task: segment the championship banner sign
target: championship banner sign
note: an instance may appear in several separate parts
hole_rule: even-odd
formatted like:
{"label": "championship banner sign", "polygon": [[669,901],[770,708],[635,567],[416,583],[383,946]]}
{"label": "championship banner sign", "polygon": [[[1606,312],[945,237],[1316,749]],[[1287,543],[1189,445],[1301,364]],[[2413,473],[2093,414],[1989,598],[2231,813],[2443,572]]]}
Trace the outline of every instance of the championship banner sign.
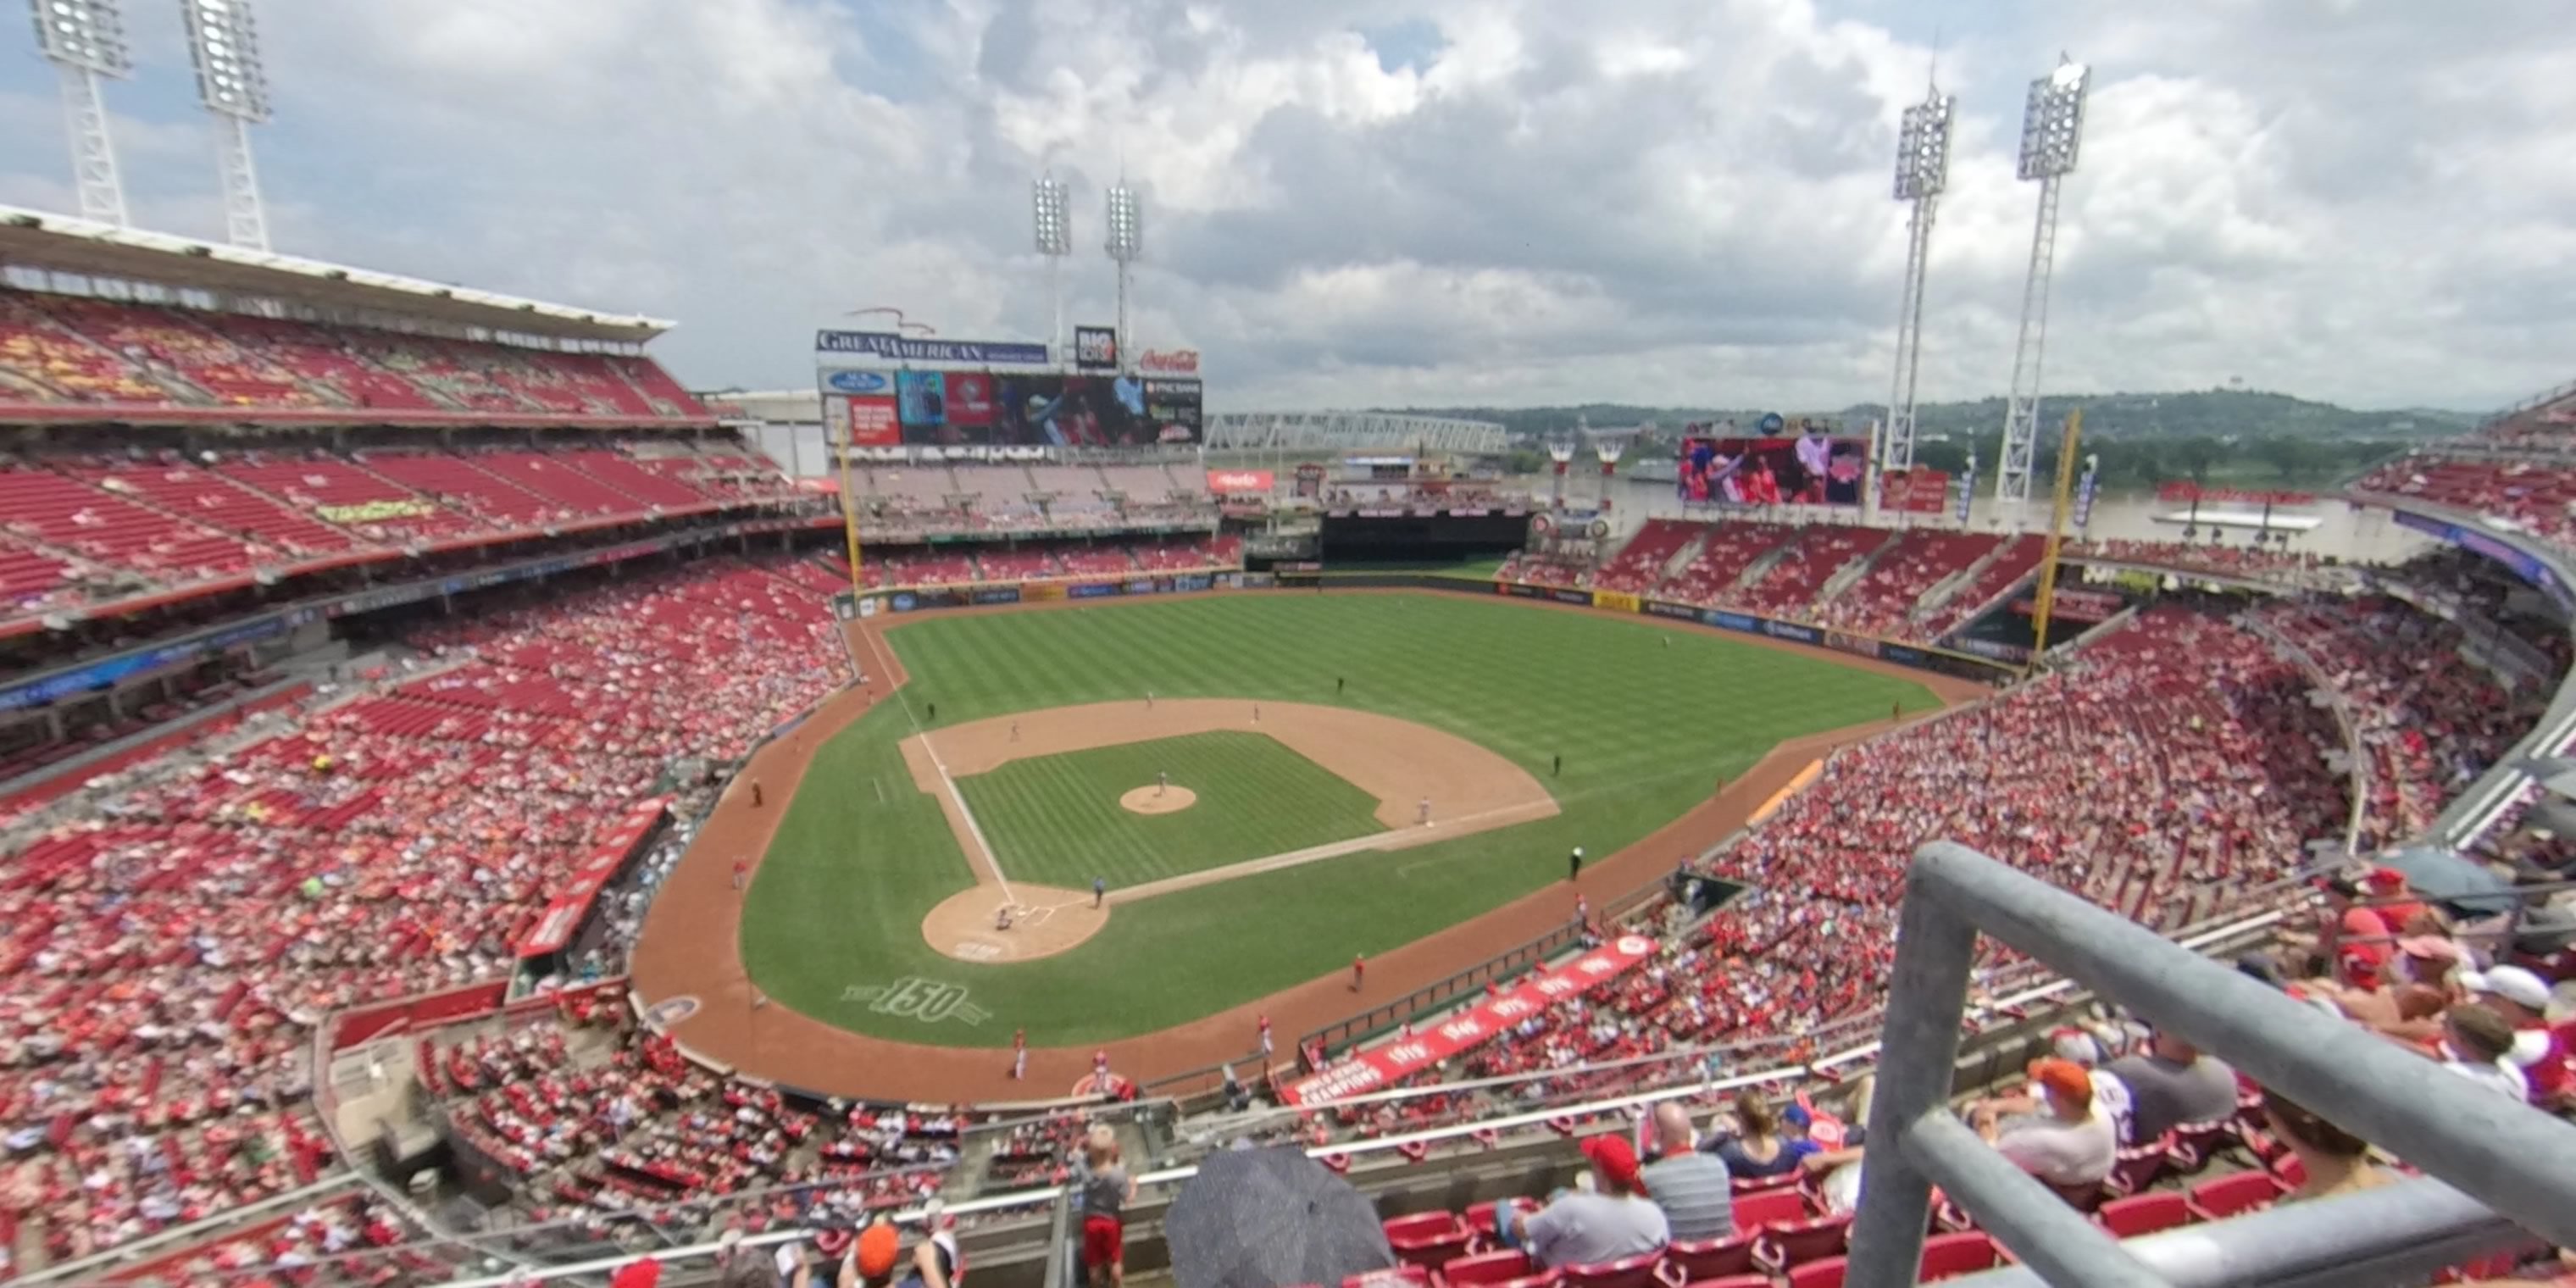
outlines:
{"label": "championship banner sign", "polygon": [[1046,344],[910,338],[894,333],[826,330],[816,332],[816,352],[868,356],[888,361],[1039,366],[1049,365],[1049,350]]}
{"label": "championship banner sign", "polygon": [[1657,949],[1655,941],[1639,935],[1625,935],[1562,966],[1544,971],[1456,1015],[1426,1032],[1351,1054],[1349,1058],[1284,1088],[1282,1096],[1289,1104],[1308,1104],[1356,1095],[1387,1086],[1503,1034],[1526,1019],[1651,960]]}
{"label": "championship banner sign", "polygon": [[1632,613],[1642,611],[1642,602],[1639,596],[1630,593],[1596,590],[1591,594],[1594,607]]}

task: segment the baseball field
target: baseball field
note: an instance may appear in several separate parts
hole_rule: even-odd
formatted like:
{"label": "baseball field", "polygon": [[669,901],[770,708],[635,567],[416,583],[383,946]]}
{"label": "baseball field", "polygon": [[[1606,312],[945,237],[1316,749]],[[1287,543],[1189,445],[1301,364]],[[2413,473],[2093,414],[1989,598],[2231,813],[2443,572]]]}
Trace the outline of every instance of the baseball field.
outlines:
{"label": "baseball field", "polygon": [[[742,894],[710,881],[686,887],[690,901],[739,900],[737,953],[755,998],[824,1026],[921,1047],[1007,1048],[1017,1028],[1037,1047],[1081,1047],[1155,1033],[1348,971],[1353,955],[1388,952],[1566,880],[1570,847],[1610,856],[1694,809],[1784,741],[1938,707],[1923,684],[1815,654],[1637,618],[1433,593],[1244,594],[880,618],[853,633],[875,691],[778,750],[805,759],[791,796],[759,806],[767,843]],[[638,982],[665,968],[654,938],[675,892],[666,888],[639,959]],[[725,809],[747,807],[739,781]]]}

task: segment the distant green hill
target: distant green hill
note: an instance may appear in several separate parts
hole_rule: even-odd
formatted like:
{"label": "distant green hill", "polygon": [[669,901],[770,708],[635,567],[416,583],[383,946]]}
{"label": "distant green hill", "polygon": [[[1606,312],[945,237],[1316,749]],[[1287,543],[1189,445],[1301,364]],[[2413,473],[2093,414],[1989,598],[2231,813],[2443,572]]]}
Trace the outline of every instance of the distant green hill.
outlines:
{"label": "distant green hill", "polygon": [[[2194,477],[2210,483],[2317,488],[2343,481],[2416,442],[2458,433],[2484,419],[2481,415],[2441,410],[2363,411],[2276,394],[2239,389],[2154,394],[2124,393],[2046,397],[2040,410],[2045,424],[2034,462],[2044,474],[2054,469],[2059,427],[2070,410],[2084,409],[2085,453],[2099,457],[2105,485],[2130,489]],[[1524,441],[1512,464],[1529,473],[1542,468],[1536,439],[1565,432],[1583,420],[1599,430],[1653,425],[1653,431],[1626,455],[1627,468],[1668,460],[1679,431],[1686,424],[1732,420],[1748,432],[1766,410],[1591,404],[1532,408],[1453,407],[1396,409],[1410,414],[1456,416],[1499,422]],[[1918,409],[1918,461],[1926,467],[1958,472],[1974,446],[1982,470],[1994,468],[2006,400],[1995,397],[1971,402],[1925,404]],[[1785,416],[1823,415],[1840,420],[1855,432],[1885,415],[1883,405],[1863,404],[1831,412],[1783,408]]]}
{"label": "distant green hill", "polygon": [[[2041,412],[2052,425],[2077,406],[2083,408],[2088,438],[2209,438],[2222,441],[2273,436],[2394,442],[2432,438],[2460,432],[2481,420],[2483,414],[2436,410],[2364,411],[2279,394],[2240,390],[2047,396]],[[1583,418],[1596,428],[1622,428],[1652,422],[1668,437],[1683,424],[1731,419],[1748,427],[1766,411],[1836,417],[1856,427],[1885,415],[1884,404],[1862,404],[1828,412],[1793,408],[1763,409],[1591,404],[1524,408],[1460,407],[1385,409],[1414,414],[1455,416],[1498,422],[1517,437],[1565,432]],[[1974,434],[1991,438],[2001,430],[2005,400],[1999,396],[1974,401],[1923,404],[1916,418],[1922,436]]]}

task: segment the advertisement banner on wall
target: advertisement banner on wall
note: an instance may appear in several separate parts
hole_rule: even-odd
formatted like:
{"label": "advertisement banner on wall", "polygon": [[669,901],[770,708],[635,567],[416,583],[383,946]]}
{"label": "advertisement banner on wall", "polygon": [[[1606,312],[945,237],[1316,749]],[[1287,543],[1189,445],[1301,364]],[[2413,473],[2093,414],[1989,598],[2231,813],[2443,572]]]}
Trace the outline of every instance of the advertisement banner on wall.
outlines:
{"label": "advertisement banner on wall", "polygon": [[1021,586],[978,588],[971,593],[971,601],[977,605],[1003,604],[1020,602],[1023,596]]}
{"label": "advertisement banner on wall", "polygon": [[835,445],[845,440],[853,446],[886,447],[900,445],[902,440],[896,399],[889,393],[881,395],[827,394],[825,401],[827,440]]}
{"label": "advertisement banner on wall", "polygon": [[1540,597],[1541,588],[1523,583],[1511,582],[1496,582],[1495,587],[1496,593],[1520,597]]}
{"label": "advertisement banner on wall", "polygon": [[1812,644],[1819,642],[1820,636],[1815,629],[1798,624],[1774,621],[1764,621],[1761,626],[1762,633],[1777,638]]}
{"label": "advertisement banner on wall", "polygon": [[947,424],[944,373],[906,371],[897,373],[896,383],[899,417],[905,442],[932,443],[943,441],[941,432]]}
{"label": "advertisement banner on wall", "polygon": [[893,362],[921,362],[963,365],[1008,365],[1045,366],[1051,362],[1046,344],[908,338],[894,333],[824,330],[817,333],[816,350],[820,352],[866,356]]}
{"label": "advertisement banner on wall", "polygon": [[1272,471],[1256,469],[1213,469],[1206,471],[1206,485],[1210,493],[1221,496],[1232,493],[1268,493],[1274,488],[1274,475]]}
{"label": "advertisement banner on wall", "polygon": [[1195,379],[1167,379],[1149,378],[1142,381],[1144,415],[1155,432],[1156,441],[1167,444],[1197,442],[1201,435],[1204,416],[1202,383]]}
{"label": "advertisement banner on wall", "polygon": [[1623,592],[1595,590],[1592,594],[1592,602],[1594,607],[1631,613],[1641,612],[1641,599],[1637,595]]}
{"label": "advertisement banner on wall", "polygon": [[1079,599],[1115,596],[1120,593],[1120,587],[1114,583],[1075,584],[1067,588],[1068,598]]}
{"label": "advertisement banner on wall", "polygon": [[1065,585],[1054,583],[1032,583],[1021,588],[1021,598],[1025,601],[1051,601],[1062,600],[1067,597]]}
{"label": "advertisement banner on wall", "polygon": [[1760,633],[1761,625],[1756,619],[1740,614],[1716,610],[1704,610],[1702,617],[1706,624],[1724,629],[1748,633]]}
{"label": "advertisement banner on wall", "polygon": [[1823,638],[1825,646],[1839,651],[1875,658],[1880,656],[1881,646],[1879,641],[1871,637],[1855,635],[1837,631],[1827,631]]}
{"label": "advertisement banner on wall", "polygon": [[[990,373],[978,371],[944,372],[943,388],[947,424],[962,431],[986,430],[995,420],[994,378]],[[970,440],[980,439],[983,435],[968,433],[963,436]]]}
{"label": "advertisement banner on wall", "polygon": [[1138,367],[1142,372],[1164,375],[1196,375],[1200,368],[1200,354],[1197,350],[1182,349],[1178,350],[1146,350],[1139,356]]}
{"label": "advertisement banner on wall", "polygon": [[1074,334],[1076,368],[1086,371],[1113,371],[1119,369],[1118,336],[1115,328],[1103,326],[1076,326]]}
{"label": "advertisement banner on wall", "polygon": [[1588,606],[1593,602],[1591,592],[1562,588],[1551,590],[1549,597],[1559,603]]}

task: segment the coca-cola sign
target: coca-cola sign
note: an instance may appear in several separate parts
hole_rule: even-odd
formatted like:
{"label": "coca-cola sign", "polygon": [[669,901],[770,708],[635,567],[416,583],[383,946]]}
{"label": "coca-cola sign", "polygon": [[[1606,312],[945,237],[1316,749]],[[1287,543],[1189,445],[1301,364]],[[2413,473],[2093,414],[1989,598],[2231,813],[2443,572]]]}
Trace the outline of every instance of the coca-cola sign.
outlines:
{"label": "coca-cola sign", "polygon": [[1200,368],[1200,354],[1197,350],[1182,349],[1178,350],[1145,350],[1138,361],[1139,369],[1145,372],[1163,374],[1196,374]]}

